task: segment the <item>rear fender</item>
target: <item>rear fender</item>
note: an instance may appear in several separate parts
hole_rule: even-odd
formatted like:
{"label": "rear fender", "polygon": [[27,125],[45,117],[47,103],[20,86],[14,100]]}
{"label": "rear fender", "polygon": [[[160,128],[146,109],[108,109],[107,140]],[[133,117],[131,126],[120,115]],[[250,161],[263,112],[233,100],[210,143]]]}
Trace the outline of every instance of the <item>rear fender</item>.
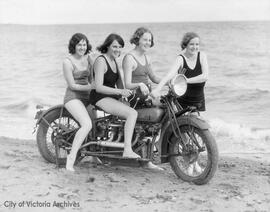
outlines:
{"label": "rear fender", "polygon": [[[39,110],[36,114],[35,119],[37,119],[36,125],[40,124],[40,123],[44,118],[46,115],[53,111],[58,110],[59,112],[59,117],[61,117],[64,112],[69,114],[69,113],[66,108],[65,108],[63,104],[59,104],[61,105],[57,105],[50,108],[46,110]],[[96,119],[97,116],[96,111],[93,106],[89,105],[87,108],[88,113],[91,119],[92,120]]]}
{"label": "rear fender", "polygon": [[59,110],[59,118],[65,109],[67,111],[64,107],[64,105],[57,105],[55,106],[54,106],[46,110],[39,110],[36,114],[35,119],[37,119],[36,125],[40,124],[41,121],[44,117],[45,116],[50,113],[50,112],[55,110]]}
{"label": "rear fender", "polygon": [[[210,126],[206,121],[202,119],[197,116],[193,115],[189,115],[187,116],[179,116],[177,119],[179,126],[190,125],[203,130],[206,130],[210,128]],[[172,135],[173,135],[173,132],[171,124],[168,119],[168,121],[166,121],[163,127],[162,133],[160,139],[161,156],[164,156],[168,154],[169,147],[169,143]],[[161,157],[161,163],[169,162],[168,161],[169,157]]]}

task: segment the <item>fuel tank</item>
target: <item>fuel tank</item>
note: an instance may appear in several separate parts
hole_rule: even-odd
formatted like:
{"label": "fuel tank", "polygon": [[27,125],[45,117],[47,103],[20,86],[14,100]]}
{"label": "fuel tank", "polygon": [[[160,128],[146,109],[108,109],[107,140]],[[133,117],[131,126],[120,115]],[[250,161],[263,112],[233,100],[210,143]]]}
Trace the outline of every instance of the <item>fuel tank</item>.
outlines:
{"label": "fuel tank", "polygon": [[164,109],[157,107],[150,107],[152,108],[147,108],[137,109],[138,115],[137,121],[149,122],[153,122],[155,123],[160,122],[163,117],[165,112]]}

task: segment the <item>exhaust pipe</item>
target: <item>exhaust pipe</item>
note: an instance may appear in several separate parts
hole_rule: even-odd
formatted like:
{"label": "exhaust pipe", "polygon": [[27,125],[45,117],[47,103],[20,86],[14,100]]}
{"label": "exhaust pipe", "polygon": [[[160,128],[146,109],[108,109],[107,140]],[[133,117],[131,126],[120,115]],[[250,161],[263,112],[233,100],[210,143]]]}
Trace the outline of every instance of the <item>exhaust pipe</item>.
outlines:
{"label": "exhaust pipe", "polygon": [[97,145],[104,147],[120,148],[124,148],[124,143],[109,142],[107,141],[97,141]]}

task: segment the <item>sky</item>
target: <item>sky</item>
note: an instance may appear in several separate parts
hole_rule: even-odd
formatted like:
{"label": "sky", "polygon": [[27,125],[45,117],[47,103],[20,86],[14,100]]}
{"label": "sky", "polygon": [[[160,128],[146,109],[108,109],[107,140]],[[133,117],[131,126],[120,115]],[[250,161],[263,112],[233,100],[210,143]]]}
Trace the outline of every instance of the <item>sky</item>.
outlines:
{"label": "sky", "polygon": [[0,23],[11,24],[65,24],[118,23],[161,22],[217,21],[260,20],[270,20],[270,0],[0,0]]}

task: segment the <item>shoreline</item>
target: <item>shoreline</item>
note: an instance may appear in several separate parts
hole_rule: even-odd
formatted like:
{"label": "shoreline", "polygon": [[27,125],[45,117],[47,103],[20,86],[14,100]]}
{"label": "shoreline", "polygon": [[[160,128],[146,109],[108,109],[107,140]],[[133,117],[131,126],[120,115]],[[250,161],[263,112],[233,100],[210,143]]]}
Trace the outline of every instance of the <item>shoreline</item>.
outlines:
{"label": "shoreline", "polygon": [[[251,153],[247,154],[225,153],[220,154],[219,167],[213,179],[206,185],[199,186],[179,180],[171,169],[169,164],[161,164],[165,171],[161,171],[123,166],[113,166],[92,164],[86,158],[75,167],[76,173],[71,173],[62,168],[57,170],[55,165],[46,162],[39,153],[34,140],[13,139],[5,137],[0,137],[0,143],[2,147],[0,166],[1,173],[0,178],[1,187],[0,200],[0,211],[10,209],[5,206],[5,201],[10,201],[16,204],[15,211],[64,211],[111,211],[153,211],[157,212],[168,211],[190,211],[270,211],[270,154],[263,154]],[[23,207],[19,207],[22,201],[29,203]]]}

